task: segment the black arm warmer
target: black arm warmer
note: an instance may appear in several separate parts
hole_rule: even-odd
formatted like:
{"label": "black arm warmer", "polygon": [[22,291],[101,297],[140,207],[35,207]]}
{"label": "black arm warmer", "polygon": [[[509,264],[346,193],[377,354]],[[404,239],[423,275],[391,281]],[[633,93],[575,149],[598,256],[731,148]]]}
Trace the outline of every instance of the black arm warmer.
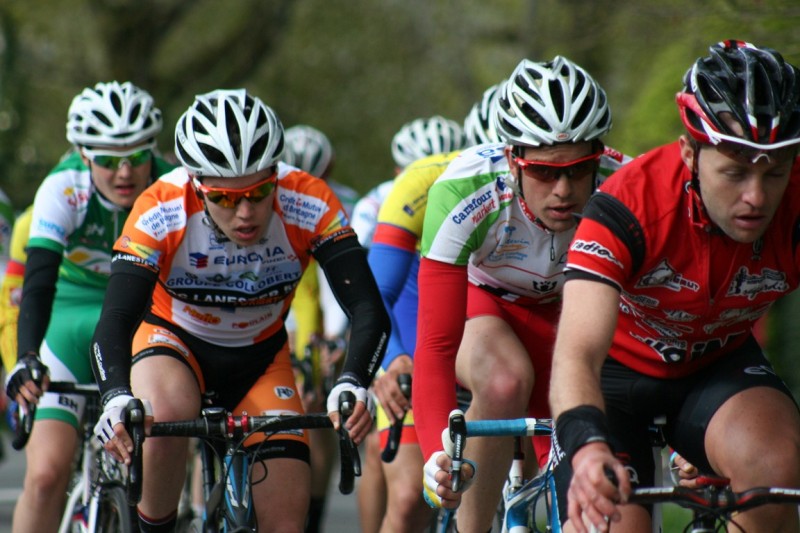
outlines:
{"label": "black arm warmer", "polygon": [[18,358],[27,353],[39,353],[40,347],[49,325],[56,288],[59,268],[62,260],[62,254],[43,248],[33,247],[28,250],[17,329],[18,347],[17,354]]}
{"label": "black arm warmer", "polygon": [[606,416],[600,409],[592,405],[581,405],[562,412],[555,423],[554,448],[563,452],[570,463],[577,450],[587,444],[594,442],[608,442],[609,431]]}
{"label": "black arm warmer", "polygon": [[131,345],[133,335],[136,327],[147,309],[153,289],[157,280],[157,273],[147,268],[124,261],[112,261],[110,278],[101,314],[91,344],[91,365],[104,402],[120,393],[130,391]]}
{"label": "black arm warmer", "polygon": [[351,322],[350,343],[342,374],[340,378],[366,388],[371,382],[383,358],[391,330],[391,322],[374,278],[367,261],[366,251],[360,245],[355,234],[344,238],[327,241],[314,251],[314,255],[325,273],[334,295]]}

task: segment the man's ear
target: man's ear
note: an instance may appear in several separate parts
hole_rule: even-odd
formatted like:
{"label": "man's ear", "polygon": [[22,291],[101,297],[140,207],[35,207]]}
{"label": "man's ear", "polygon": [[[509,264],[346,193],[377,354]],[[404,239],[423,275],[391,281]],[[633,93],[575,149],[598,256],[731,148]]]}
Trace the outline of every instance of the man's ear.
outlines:
{"label": "man's ear", "polygon": [[679,138],[679,142],[681,158],[688,169],[691,171],[695,168],[694,165],[696,155],[695,144],[685,135],[681,135]]}
{"label": "man's ear", "polygon": [[507,144],[504,148],[504,153],[508,163],[510,170],[515,164],[513,150],[513,146]]}

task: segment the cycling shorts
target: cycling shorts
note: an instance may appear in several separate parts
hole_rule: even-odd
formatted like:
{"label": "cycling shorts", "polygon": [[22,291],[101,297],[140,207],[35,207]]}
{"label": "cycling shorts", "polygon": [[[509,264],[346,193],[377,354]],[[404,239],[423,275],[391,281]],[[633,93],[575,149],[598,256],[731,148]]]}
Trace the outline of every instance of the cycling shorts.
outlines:
{"label": "cycling shorts", "polygon": [[[233,348],[214,345],[189,334],[177,326],[153,315],[148,315],[142,322],[134,335],[133,344],[133,364],[147,357],[156,356],[169,356],[180,360],[190,368],[195,376],[201,392],[213,405],[222,407],[234,414],[246,412],[252,415],[295,414],[304,413],[300,396],[296,387],[285,330],[264,341],[248,346]],[[309,462],[308,436],[306,431],[280,432],[274,435],[254,434],[245,441],[246,446],[259,446],[258,456],[263,459],[281,457],[295,458]]]}
{"label": "cycling shorts", "polygon": [[[86,384],[95,383],[89,357],[91,341],[100,315],[105,294],[105,289],[86,285],[79,285],[59,278],[56,287],[56,292],[47,333],[40,348],[40,355],[43,363],[48,367],[50,380]],[[78,429],[86,403],[85,396],[53,393],[46,392],[40,400],[35,417],[36,420],[59,420],[69,424]]]}
{"label": "cycling shorts", "polygon": [[[717,410],[731,397],[749,388],[763,386],[777,389],[793,399],[791,392],[776,374],[754,338],[750,337],[741,347],[704,369],[690,376],[676,379],[660,379],[641,374],[608,357],[602,368],[601,381],[609,426],[611,447],[616,456],[626,466],[633,486],[655,486],[655,467],[653,449],[653,425],[656,417],[664,416],[667,420],[663,430],[667,443],[703,473],[714,474],[706,456],[704,442],[706,429]],[[570,461],[561,461],[554,471],[562,516],[566,516],[566,495],[572,473]]]}
{"label": "cycling shorts", "polygon": [[[499,296],[470,283],[468,287],[467,306],[467,319],[483,316],[494,316],[500,318],[510,326],[528,352],[534,370],[535,384],[529,402],[527,416],[539,418],[550,418],[548,395],[553,348],[555,340],[555,330],[560,312],[560,302],[545,304],[537,304],[526,306],[511,302]],[[550,444],[550,437],[533,437],[533,443],[540,467],[544,466],[549,458]]]}

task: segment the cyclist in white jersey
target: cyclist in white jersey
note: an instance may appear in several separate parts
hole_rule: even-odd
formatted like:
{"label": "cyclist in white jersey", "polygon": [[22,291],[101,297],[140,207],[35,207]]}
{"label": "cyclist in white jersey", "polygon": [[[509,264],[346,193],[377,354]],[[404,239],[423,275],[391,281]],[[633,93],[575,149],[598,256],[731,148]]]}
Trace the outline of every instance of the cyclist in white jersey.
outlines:
{"label": "cyclist in white jersey", "polygon": [[[495,125],[503,143],[480,145],[464,150],[431,187],[423,230],[419,279],[419,314],[413,385],[416,426],[425,458],[425,493],[433,506],[456,507],[461,496],[451,492],[447,471],[449,462],[440,439],[450,411],[456,407],[456,382],[473,392],[467,419],[487,419],[548,416],[547,389],[555,323],[559,310],[566,252],[577,223],[575,215],[581,211],[600,179],[623,165],[624,156],[604,146],[600,139],[611,128],[611,114],[604,91],[585,70],[562,56],[548,62],[521,61],[504,86],[498,102]],[[511,440],[477,439],[466,450],[465,456],[481,466],[481,475],[465,494],[457,518],[459,531],[484,532],[489,529],[512,456]],[[547,458],[550,442],[533,442],[541,465]]]}
{"label": "cyclist in white jersey", "polygon": [[[85,398],[43,392],[49,379],[85,383],[94,382],[89,359],[89,346],[100,312],[110,272],[111,250],[135,200],[154,179],[173,167],[154,155],[155,138],[162,128],[161,114],[148,93],[130,83],[108,82],[86,88],[73,99],[68,112],[67,138],[76,149],[43,180],[34,200],[18,325],[17,363],[6,382],[6,393],[24,406],[38,403],[34,428],[26,448],[27,465],[23,489],[14,511],[13,532],[56,531],[65,501],[69,475],[79,438],[78,428]],[[32,379],[32,370],[47,376],[43,381]]]}

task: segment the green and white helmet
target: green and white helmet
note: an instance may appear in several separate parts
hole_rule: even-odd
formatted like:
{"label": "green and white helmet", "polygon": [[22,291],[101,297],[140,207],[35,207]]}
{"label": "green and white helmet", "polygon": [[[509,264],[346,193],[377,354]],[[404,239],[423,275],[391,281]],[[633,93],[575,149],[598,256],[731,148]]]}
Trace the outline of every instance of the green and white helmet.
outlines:
{"label": "green and white helmet", "polygon": [[71,144],[80,146],[125,147],[148,143],[151,147],[155,145],[155,138],[161,131],[163,124],[161,113],[150,94],[129,82],[120,83],[114,81],[106,83],[98,83],[93,87],[84,89],[81,93],[74,97],[69,108],[65,135]]}

